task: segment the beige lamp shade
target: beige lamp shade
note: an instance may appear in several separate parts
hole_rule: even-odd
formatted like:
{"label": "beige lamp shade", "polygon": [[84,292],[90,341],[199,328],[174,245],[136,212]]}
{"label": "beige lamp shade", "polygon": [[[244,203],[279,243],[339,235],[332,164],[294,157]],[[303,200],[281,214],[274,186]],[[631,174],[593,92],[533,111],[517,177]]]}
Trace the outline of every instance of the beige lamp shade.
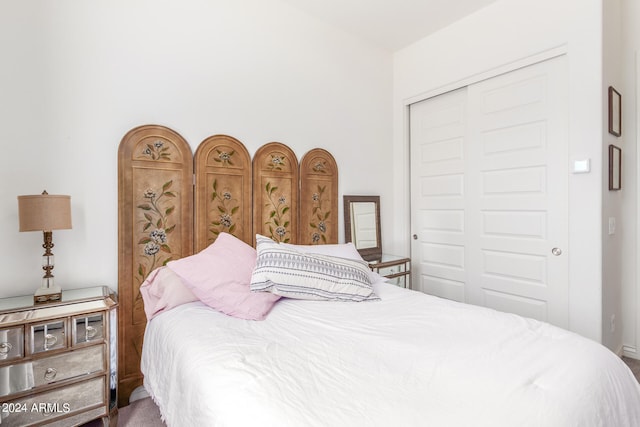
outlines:
{"label": "beige lamp shade", "polygon": [[66,195],[48,195],[45,190],[42,195],[30,195],[18,196],[19,224],[19,231],[48,231],[62,229],[72,229],[71,218],[70,196]]}

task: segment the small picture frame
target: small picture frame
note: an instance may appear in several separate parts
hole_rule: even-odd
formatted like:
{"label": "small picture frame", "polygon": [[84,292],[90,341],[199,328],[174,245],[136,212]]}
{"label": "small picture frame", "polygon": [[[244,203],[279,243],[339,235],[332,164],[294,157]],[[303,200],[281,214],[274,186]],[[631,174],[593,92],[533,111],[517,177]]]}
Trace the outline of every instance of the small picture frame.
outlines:
{"label": "small picture frame", "polygon": [[620,148],[613,145],[609,145],[609,190],[616,191],[621,189],[621,169],[622,163],[621,159],[622,155]]}
{"label": "small picture frame", "polygon": [[612,86],[609,86],[608,91],[608,132],[618,137],[622,136],[621,135],[622,123],[622,113],[621,94],[615,90]]}

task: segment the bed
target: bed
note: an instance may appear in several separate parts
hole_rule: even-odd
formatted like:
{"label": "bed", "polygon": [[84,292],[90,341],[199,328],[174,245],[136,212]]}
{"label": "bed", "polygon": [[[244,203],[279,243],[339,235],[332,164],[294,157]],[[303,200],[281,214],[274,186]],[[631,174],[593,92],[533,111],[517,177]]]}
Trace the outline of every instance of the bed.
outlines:
{"label": "bed", "polygon": [[145,387],[160,407],[167,425],[274,426],[561,426],[640,426],[640,404],[638,386],[625,364],[602,346],[547,324],[482,308],[447,301],[378,281],[374,288],[381,298],[379,302],[353,303],[286,300],[278,302],[264,322],[245,321],[222,314],[197,301],[180,306],[153,319],[148,325],[143,356]]}
{"label": "bed", "polygon": [[[312,150],[298,163],[292,150],[279,143],[264,145],[251,160],[245,150],[244,167],[228,172],[221,163],[200,165],[198,153],[209,153],[209,158],[242,150],[241,142],[226,136],[209,139],[197,148],[194,162],[178,134],[164,127],[149,125],[130,131],[121,142],[120,231],[123,258],[120,265],[120,399],[143,381],[168,425],[265,426],[640,426],[640,386],[622,360],[600,344],[549,324],[498,311],[454,302],[394,286],[368,270],[353,245],[337,243],[337,168],[332,156],[323,150]],[[207,182],[200,187],[217,193],[231,189],[227,176],[252,185],[252,199],[234,211],[234,230],[211,227],[224,212],[202,201],[217,199],[210,194],[198,196],[199,176]],[[131,201],[147,187],[161,188],[171,181],[165,192],[173,192],[171,213],[183,208],[175,199],[185,198],[184,215],[165,224],[145,217],[144,200]],[[189,235],[194,243],[182,243],[180,253],[165,252],[162,259],[150,265],[144,251],[150,235],[154,229],[174,227],[171,237]],[[154,146],[181,148],[181,161],[143,161],[136,166],[138,154]],[[279,212],[269,200],[277,192],[277,200],[296,201],[278,226],[269,221]],[[195,177],[195,196],[175,177]],[[240,226],[240,210],[253,218],[253,224]],[[287,169],[259,168],[274,161]],[[197,221],[203,211],[214,217]],[[341,273],[338,288],[334,287],[338,269]],[[178,230],[188,224],[196,224],[189,230]],[[131,304],[121,304],[129,293]]]}

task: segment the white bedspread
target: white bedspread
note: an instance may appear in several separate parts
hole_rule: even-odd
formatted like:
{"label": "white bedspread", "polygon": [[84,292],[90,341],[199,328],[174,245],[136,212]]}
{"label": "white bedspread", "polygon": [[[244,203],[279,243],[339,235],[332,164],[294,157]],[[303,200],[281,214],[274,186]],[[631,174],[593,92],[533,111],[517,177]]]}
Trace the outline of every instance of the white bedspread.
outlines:
{"label": "white bedspread", "polygon": [[383,301],[357,303],[280,300],[264,322],[240,320],[219,313],[198,302],[182,305],[156,317],[147,325],[142,360],[146,388],[158,404],[168,426],[402,426],[545,427],[640,426],[640,388],[625,363],[601,345],[548,324],[479,307],[456,303],[379,282],[373,286]]}

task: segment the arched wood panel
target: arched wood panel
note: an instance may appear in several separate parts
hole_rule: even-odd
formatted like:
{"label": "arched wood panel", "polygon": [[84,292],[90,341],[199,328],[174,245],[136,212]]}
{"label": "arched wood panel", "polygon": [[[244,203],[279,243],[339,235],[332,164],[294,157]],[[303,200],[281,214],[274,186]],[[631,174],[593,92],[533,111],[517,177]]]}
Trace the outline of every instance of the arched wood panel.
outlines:
{"label": "arched wood panel", "polygon": [[298,243],[306,245],[315,244],[337,243],[339,222],[338,213],[338,171],[336,162],[332,155],[324,149],[316,148],[305,154],[300,163],[300,208],[299,212],[300,218]]}
{"label": "arched wood panel", "polygon": [[294,152],[284,144],[277,142],[272,142],[262,146],[255,154],[253,160],[253,201],[254,233],[269,237],[278,242],[296,243],[298,231],[297,207],[298,203],[298,162]]}
{"label": "arched wood panel", "polygon": [[146,125],[131,129],[122,140],[118,150],[119,256],[118,292],[119,296],[118,385],[119,406],[126,405],[132,390],[142,383],[140,361],[146,318],[139,287],[151,271],[171,260],[187,256],[206,247],[214,241],[221,232],[228,232],[250,244],[255,245],[255,232],[282,242],[310,244],[338,242],[337,196],[338,174],[336,163],[329,152],[316,148],[305,155],[300,165],[293,151],[282,143],[274,142],[266,144],[256,151],[252,161],[243,143],[230,136],[215,135],[203,140],[193,156],[189,145],[178,133],[164,126]]}
{"label": "arched wood panel", "polygon": [[118,203],[119,266],[118,289],[120,305],[118,320],[119,326],[118,348],[119,406],[126,405],[128,397],[133,389],[143,383],[139,365],[146,320],[142,299],[139,289],[149,272],[171,260],[190,255],[193,251],[193,160],[190,146],[178,133],[164,126],[144,125],[133,129],[126,134],[120,144],[118,154]]}
{"label": "arched wood panel", "polygon": [[214,135],[204,140],[198,147],[195,154],[195,251],[198,252],[213,243],[221,232],[227,232],[252,245],[254,238],[252,226],[252,167],[250,155],[244,145],[235,138],[225,135]]}

